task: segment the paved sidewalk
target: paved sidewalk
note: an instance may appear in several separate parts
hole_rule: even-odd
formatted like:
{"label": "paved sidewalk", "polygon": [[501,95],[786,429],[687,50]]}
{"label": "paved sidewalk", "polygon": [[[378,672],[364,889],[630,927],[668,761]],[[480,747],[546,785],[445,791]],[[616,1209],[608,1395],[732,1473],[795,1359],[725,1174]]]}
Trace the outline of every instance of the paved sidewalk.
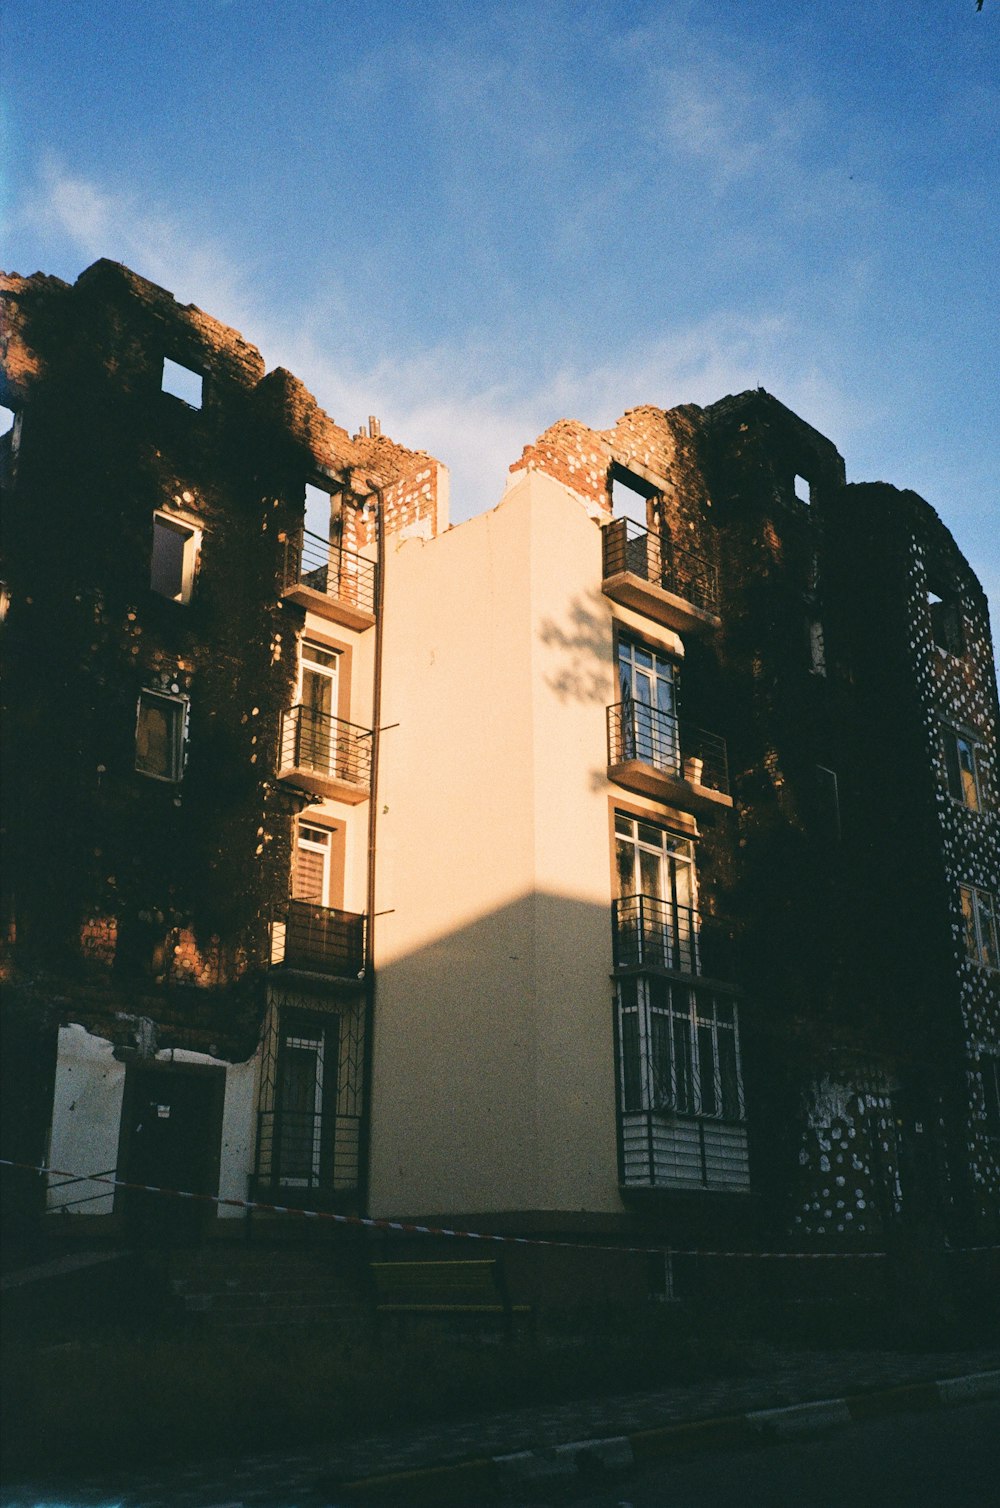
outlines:
{"label": "paved sidewalk", "polygon": [[[123,1508],[246,1508],[346,1508],[361,1496],[371,1503],[384,1495],[374,1480],[401,1476],[399,1501],[450,1502],[473,1508],[485,1501],[525,1502],[524,1495],[484,1495],[482,1466],[492,1458],[630,1436],[700,1421],[729,1420],[747,1413],[902,1388],[952,1377],[967,1377],[1000,1370],[1000,1350],[922,1354],[878,1352],[815,1352],[760,1350],[753,1371],[743,1376],[618,1396],[468,1416],[460,1421],[382,1432],[321,1447],[140,1472],[87,1472],[72,1480],[64,1477],[9,1484],[0,1496],[7,1508],[33,1508],[37,1505],[119,1505]],[[916,1388],[913,1406],[928,1406]],[[363,1493],[350,1487],[363,1481],[370,1484]]]}

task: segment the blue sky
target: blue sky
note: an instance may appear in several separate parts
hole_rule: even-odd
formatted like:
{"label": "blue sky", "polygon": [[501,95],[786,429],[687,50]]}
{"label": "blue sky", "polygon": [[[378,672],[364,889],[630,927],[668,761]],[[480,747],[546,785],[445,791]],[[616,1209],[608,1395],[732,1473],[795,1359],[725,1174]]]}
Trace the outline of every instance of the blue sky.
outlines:
{"label": "blue sky", "polygon": [[8,0],[0,88],[5,164],[2,265],[25,274],[41,269],[72,281],[98,255],[118,259],[245,332],[271,365],[287,364],[348,429],[376,413],[394,438],[432,452],[451,467],[456,521],[493,504],[521,447],[560,416],[603,426],[636,403],[708,402],[762,384],[836,442],[853,480],[884,479],[919,491],[937,507],[1000,606],[998,255],[1000,0],[860,0],[536,1],[532,5],[400,0]]}

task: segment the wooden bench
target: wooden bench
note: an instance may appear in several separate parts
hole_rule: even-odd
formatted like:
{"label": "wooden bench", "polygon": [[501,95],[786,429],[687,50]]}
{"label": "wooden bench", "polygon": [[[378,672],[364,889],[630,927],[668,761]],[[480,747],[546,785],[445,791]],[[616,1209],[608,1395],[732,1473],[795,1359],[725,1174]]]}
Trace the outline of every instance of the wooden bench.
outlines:
{"label": "wooden bench", "polygon": [[531,1314],[531,1306],[524,1304],[511,1305],[501,1263],[495,1260],[431,1260],[371,1263],[370,1268],[375,1286],[376,1316],[489,1315],[502,1316],[509,1328],[515,1315]]}

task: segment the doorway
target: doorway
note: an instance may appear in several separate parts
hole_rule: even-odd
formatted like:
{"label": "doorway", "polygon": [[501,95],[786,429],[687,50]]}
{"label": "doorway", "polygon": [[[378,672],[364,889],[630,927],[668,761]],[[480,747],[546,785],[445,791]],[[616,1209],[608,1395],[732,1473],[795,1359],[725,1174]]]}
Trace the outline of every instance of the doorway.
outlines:
{"label": "doorway", "polygon": [[126,1075],[119,1147],[119,1174],[127,1183],[145,1185],[145,1189],[120,1189],[115,1202],[146,1237],[157,1240],[194,1238],[216,1213],[210,1201],[180,1199],[146,1191],[150,1187],[204,1195],[218,1194],[225,1070],[222,1066],[148,1063],[129,1065]]}

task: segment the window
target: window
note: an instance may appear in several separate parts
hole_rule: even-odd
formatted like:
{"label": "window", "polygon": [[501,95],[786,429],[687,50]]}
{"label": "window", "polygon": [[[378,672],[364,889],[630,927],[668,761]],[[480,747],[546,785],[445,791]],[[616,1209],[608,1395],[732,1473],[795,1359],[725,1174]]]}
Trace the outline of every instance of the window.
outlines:
{"label": "window", "polygon": [[188,603],[192,594],[201,530],[167,514],[158,512],[154,514],[150,575],[150,586],[153,591],[176,602]]}
{"label": "window", "polygon": [[793,482],[793,488],[796,499],[808,505],[811,503],[811,484],[806,478],[799,474],[795,474]]}
{"label": "window", "polygon": [[331,539],[334,509],[333,496],[330,483],[321,484],[309,482],[305,483],[304,515],[304,527],[308,532],[325,540]]}
{"label": "window", "polygon": [[645,1111],[672,1111],[676,1114],[739,1121],[745,1117],[740,1059],[737,1008],[733,999],[652,976],[620,980],[618,988],[621,1105],[626,1113]]}
{"label": "window", "polygon": [[300,730],[300,761],[308,768],[332,773],[336,769],[337,737],[337,685],[338,653],[312,641],[304,640],[301,645],[300,680],[301,725]]}
{"label": "window", "polygon": [[0,438],[12,430],[14,426],[16,416],[14,410],[4,405],[0,404]]}
{"label": "window", "polygon": [[292,897],[318,906],[327,907],[330,890],[331,834],[327,828],[299,821],[292,879]]}
{"label": "window", "polygon": [[140,693],[137,713],[135,766],[137,771],[152,778],[175,783],[181,781],[183,770],[184,727],[187,702],[185,698],[145,690]]}
{"label": "window", "polygon": [[680,750],[676,709],[675,668],[671,660],[638,642],[623,636],[619,641],[618,660],[619,664],[621,745],[619,758],[637,759],[667,773],[678,773],[680,768]]}
{"label": "window", "polygon": [[974,812],[982,811],[985,768],[984,748],[967,734],[945,725],[943,732],[948,789],[952,799]]}
{"label": "window", "polygon": [[658,496],[657,488],[615,463],[611,469],[611,491],[612,513],[614,518],[625,518],[644,530],[649,528],[649,502]]}
{"label": "window", "polygon": [[966,956],[972,962],[983,967],[994,969],[1000,967],[1000,954],[998,950],[998,942],[996,908],[993,896],[985,890],[964,884],[959,886]]}
{"label": "window", "polygon": [[196,411],[202,407],[203,383],[202,375],[192,369],[165,357],[163,363],[161,390],[165,393],[178,399]]}
{"label": "window", "polygon": [[838,783],[836,772],[824,766],[816,765],[816,811],[818,835],[826,842],[832,845],[838,843],[841,838],[841,828]]}
{"label": "window", "polygon": [[339,1021],[335,1015],[322,1016],[290,1011],[283,1018],[278,1061],[278,1165],[280,1182],[291,1186],[314,1187],[326,1180],[333,1150],[332,1141],[336,1112],[336,1085],[339,1050]]}
{"label": "window", "polygon": [[982,1056],[980,1067],[984,1098],[984,1114],[986,1133],[991,1137],[1000,1138],[1000,1057],[991,1054]]}
{"label": "window", "polygon": [[810,673],[817,675],[826,676],[827,672],[824,629],[820,620],[809,620],[808,627]]}
{"label": "window", "polygon": [[942,583],[928,585],[927,600],[933,640],[937,647],[943,651],[959,657],[965,653],[964,628],[960,602],[957,592]]}
{"label": "window", "polygon": [[690,973],[698,973],[698,949],[694,853],[694,842],[621,811],[614,817],[619,898],[617,902],[616,962],[623,967],[648,964]]}

